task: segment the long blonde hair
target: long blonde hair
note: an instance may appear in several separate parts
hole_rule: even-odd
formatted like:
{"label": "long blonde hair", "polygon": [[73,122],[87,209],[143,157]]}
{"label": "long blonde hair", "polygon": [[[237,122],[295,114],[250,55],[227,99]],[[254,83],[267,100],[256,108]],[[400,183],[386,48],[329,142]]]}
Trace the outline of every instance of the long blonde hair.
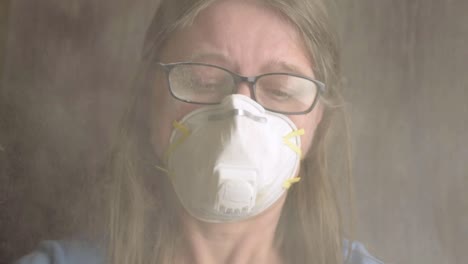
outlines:
{"label": "long blonde hair", "polygon": [[[343,263],[343,239],[345,234],[340,200],[349,201],[352,212],[352,190],[349,163],[349,139],[337,141],[333,134],[333,120],[344,122],[343,100],[340,94],[340,76],[338,44],[336,35],[331,26],[326,1],[316,0],[263,0],[265,4],[278,11],[295,25],[301,34],[312,58],[316,77],[327,85],[327,90],[322,99],[325,107],[321,123],[317,129],[311,149],[302,162],[300,174],[303,180],[289,191],[276,232],[276,240],[279,251],[286,263],[307,263],[334,264]],[[155,73],[152,64],[158,57],[161,48],[173,31],[191,24],[199,12],[211,4],[214,0],[163,0],[159,7],[147,32],[142,58],[142,65],[135,82],[133,101],[124,119],[118,143],[113,154],[110,190],[110,213],[108,217],[108,262],[113,263],[174,263],[177,256],[181,255],[182,239],[178,220],[171,206],[176,202],[171,185],[165,175],[154,169],[157,158],[150,146],[149,141],[147,98]],[[328,164],[337,160],[335,154],[344,153],[345,170],[336,170]],[[338,143],[341,151],[329,155],[334,143]],[[354,216],[348,218],[352,228]],[[339,197],[344,192],[349,193],[347,197]],[[350,233],[346,238],[352,238]]]}

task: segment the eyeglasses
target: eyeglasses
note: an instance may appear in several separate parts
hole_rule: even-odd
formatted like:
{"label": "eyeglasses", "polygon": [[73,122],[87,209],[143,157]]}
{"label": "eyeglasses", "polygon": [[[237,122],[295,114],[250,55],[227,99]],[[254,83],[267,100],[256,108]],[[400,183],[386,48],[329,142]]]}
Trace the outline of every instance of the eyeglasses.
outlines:
{"label": "eyeglasses", "polygon": [[317,102],[319,95],[325,91],[325,85],[319,81],[300,75],[289,73],[268,73],[256,76],[252,76],[248,77],[239,75],[219,66],[203,63],[182,62],[178,63],[157,63],[165,69],[170,91],[173,97],[177,99],[188,103],[209,105],[218,104],[227,96],[235,93],[240,82],[248,82],[252,99],[259,103],[267,110],[288,115],[305,114],[311,111]]}

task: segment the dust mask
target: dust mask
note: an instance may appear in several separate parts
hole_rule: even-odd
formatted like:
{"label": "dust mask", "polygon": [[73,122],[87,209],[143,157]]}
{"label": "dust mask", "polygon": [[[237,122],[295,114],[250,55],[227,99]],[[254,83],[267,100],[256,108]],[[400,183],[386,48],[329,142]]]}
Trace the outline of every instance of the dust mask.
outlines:
{"label": "dust mask", "polygon": [[167,170],[175,191],[182,205],[194,217],[205,222],[232,222],[251,218],[263,212],[275,203],[291,185],[299,180],[297,176],[301,158],[300,135],[304,134],[304,130],[298,130],[292,121],[284,115],[268,111],[247,96],[236,94],[225,98],[221,104],[202,107],[190,113],[181,120],[173,122],[174,127],[167,152]]}

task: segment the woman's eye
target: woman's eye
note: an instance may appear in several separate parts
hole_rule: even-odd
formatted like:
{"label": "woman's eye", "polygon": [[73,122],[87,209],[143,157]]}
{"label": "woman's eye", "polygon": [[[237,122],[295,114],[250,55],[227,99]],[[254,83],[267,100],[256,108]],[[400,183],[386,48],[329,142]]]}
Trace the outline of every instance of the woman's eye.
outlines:
{"label": "woman's eye", "polygon": [[286,89],[277,88],[275,89],[267,89],[267,93],[272,99],[279,100],[287,100],[291,98],[292,96],[292,94]]}
{"label": "woman's eye", "polygon": [[206,84],[202,86],[197,87],[199,92],[212,93],[217,92],[218,88],[218,86],[214,84]]}
{"label": "woman's eye", "polygon": [[192,80],[192,88],[198,90],[207,92],[210,91],[215,91],[219,85],[219,83],[222,81],[212,78],[195,78],[193,79]]}

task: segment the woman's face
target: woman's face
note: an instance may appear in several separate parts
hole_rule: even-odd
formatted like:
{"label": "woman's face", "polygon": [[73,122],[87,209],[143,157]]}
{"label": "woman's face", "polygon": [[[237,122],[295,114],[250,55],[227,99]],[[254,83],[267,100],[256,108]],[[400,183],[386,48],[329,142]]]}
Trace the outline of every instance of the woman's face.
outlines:
{"label": "woman's face", "polygon": [[[161,61],[165,63],[191,61],[207,63],[221,66],[245,76],[252,76],[270,72],[288,72],[301,74],[314,78],[310,57],[296,28],[288,21],[276,12],[266,7],[257,1],[224,0],[216,2],[200,13],[191,26],[177,31],[170,37],[162,51]],[[155,104],[153,109],[152,140],[158,156],[162,158],[162,152],[167,148],[174,120],[179,120],[190,112],[203,106],[181,102],[170,95],[164,74],[158,74],[154,89]],[[302,150],[305,154],[310,146],[317,126],[321,119],[323,107],[319,102],[312,111],[303,115],[290,115],[289,117],[299,129],[303,128],[307,132],[301,137],[302,143]],[[243,94],[250,97],[250,90],[246,83],[241,83],[238,88],[238,93]]]}

